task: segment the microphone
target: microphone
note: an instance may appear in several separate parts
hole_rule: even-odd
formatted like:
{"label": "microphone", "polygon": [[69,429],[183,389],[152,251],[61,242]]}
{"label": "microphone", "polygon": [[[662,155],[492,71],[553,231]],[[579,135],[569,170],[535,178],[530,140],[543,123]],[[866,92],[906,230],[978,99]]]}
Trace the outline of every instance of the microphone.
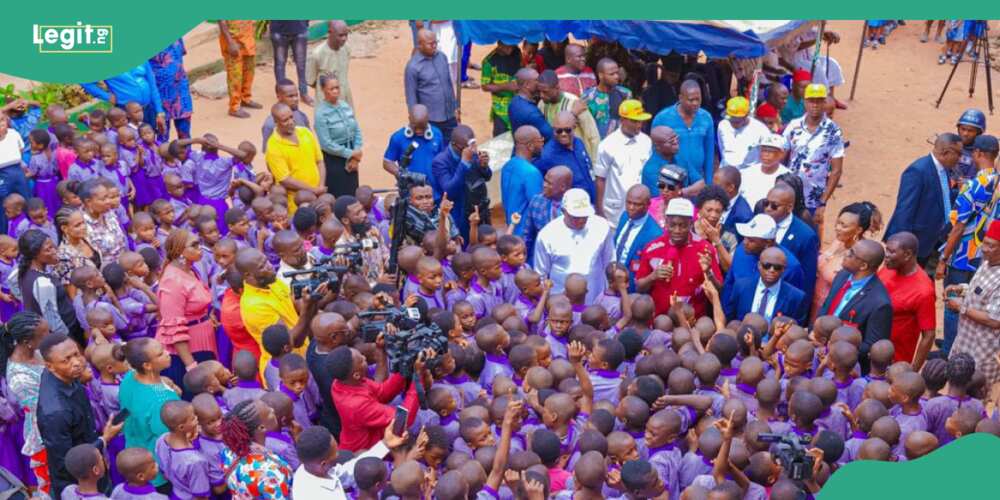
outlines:
{"label": "microphone", "polygon": [[411,141],[400,159],[400,167],[404,168],[408,167],[412,159],[412,155],[417,148],[419,148],[419,144],[415,141]]}

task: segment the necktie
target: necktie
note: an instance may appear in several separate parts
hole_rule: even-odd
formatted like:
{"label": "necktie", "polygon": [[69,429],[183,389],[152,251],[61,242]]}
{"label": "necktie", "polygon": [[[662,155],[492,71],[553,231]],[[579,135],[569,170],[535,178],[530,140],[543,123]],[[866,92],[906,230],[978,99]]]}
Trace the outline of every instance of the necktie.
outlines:
{"label": "necktie", "polygon": [[618,261],[624,264],[626,255],[622,252],[625,250],[625,246],[629,238],[629,234],[632,229],[633,223],[632,219],[630,217],[622,231],[617,247],[616,253],[618,256]]}
{"label": "necktie", "polygon": [[831,301],[828,309],[826,315],[833,315],[851,285],[851,280],[846,279],[843,284]]}
{"label": "necktie", "polygon": [[757,310],[757,313],[766,318],[767,318],[766,312],[768,307],[768,303],[770,290],[765,288],[762,295],[760,303]]}

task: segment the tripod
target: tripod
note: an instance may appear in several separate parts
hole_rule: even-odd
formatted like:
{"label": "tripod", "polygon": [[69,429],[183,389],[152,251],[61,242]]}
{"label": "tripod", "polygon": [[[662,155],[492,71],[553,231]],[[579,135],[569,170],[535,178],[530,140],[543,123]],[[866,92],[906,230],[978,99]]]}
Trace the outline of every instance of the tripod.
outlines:
{"label": "tripod", "polygon": [[[973,48],[974,53],[982,57],[985,67],[985,72],[987,87],[988,108],[991,116],[994,111],[994,106],[992,89],[991,68],[990,64],[989,31],[988,23],[985,21],[977,21],[973,28],[974,30],[981,26],[983,29],[983,36],[978,37]],[[958,63],[954,64],[935,105],[938,108],[957,70],[958,66],[962,61],[967,51],[963,48],[959,54]],[[970,75],[969,98],[973,97],[975,90],[978,68],[979,64],[978,60],[974,60],[971,69]]]}

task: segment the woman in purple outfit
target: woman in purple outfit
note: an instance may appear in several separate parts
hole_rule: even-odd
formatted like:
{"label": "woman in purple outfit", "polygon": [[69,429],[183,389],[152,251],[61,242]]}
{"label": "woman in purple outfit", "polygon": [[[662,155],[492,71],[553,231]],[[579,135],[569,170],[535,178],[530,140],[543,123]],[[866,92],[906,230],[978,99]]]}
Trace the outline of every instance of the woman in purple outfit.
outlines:
{"label": "woman in purple outfit", "polygon": [[48,323],[38,314],[27,310],[17,314],[0,329],[0,369],[5,373],[10,392],[16,400],[20,411],[27,417],[24,423],[24,445],[20,450],[23,456],[30,457],[31,478],[38,484],[38,490],[49,494],[49,473],[45,448],[37,427],[36,412],[41,376],[45,366],[36,352],[41,340],[50,333]]}

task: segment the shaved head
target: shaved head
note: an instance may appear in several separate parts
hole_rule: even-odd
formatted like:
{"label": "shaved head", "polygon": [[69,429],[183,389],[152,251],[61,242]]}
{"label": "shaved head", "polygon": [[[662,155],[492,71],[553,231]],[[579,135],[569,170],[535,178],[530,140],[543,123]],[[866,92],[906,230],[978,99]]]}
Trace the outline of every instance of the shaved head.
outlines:
{"label": "shaved head", "polygon": [[519,86],[520,86],[528,82],[537,81],[539,74],[536,70],[529,68],[521,68],[516,72],[515,77]]}
{"label": "shaved head", "polygon": [[514,134],[514,139],[516,144],[526,144],[535,141],[542,136],[536,127],[529,125],[523,125],[517,129]]}
{"label": "shaved head", "polygon": [[897,245],[900,250],[908,251],[916,255],[919,243],[917,238],[913,233],[904,231],[904,232],[897,233],[888,238],[887,243],[893,243]]}
{"label": "shaved head", "polygon": [[410,108],[409,113],[409,119],[411,122],[425,122],[429,120],[429,112],[427,106],[420,104],[416,104]]}
{"label": "shaved head", "polygon": [[553,128],[575,128],[577,121],[576,116],[570,111],[561,111],[555,118],[552,124]]}

